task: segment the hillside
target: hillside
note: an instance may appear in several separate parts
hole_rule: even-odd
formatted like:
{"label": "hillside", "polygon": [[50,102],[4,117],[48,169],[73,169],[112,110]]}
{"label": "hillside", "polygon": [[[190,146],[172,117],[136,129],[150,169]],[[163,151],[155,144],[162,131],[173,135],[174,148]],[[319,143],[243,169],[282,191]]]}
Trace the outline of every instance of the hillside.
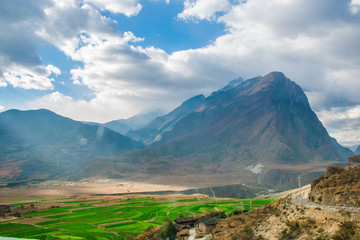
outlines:
{"label": "hillside", "polygon": [[312,183],[309,198],[312,201],[319,204],[334,206],[360,207],[360,166],[349,166],[344,168],[340,167],[329,167],[327,174],[318,178]]}
{"label": "hillside", "polygon": [[[360,235],[360,228],[357,223],[351,221],[351,214],[348,212],[340,212],[336,210],[325,210],[318,208],[311,208],[295,205],[288,200],[282,200],[273,202],[245,213],[235,212],[229,214],[227,218],[220,220],[215,228],[211,232],[201,233],[199,228],[195,230],[198,236],[207,236],[204,238],[194,238],[197,239],[229,240],[281,240],[310,239],[325,240],[329,239],[340,240],[346,239],[351,240],[359,239]],[[159,234],[165,229],[165,224],[162,227],[150,228],[135,239],[140,240],[160,240]],[[184,236],[181,240],[188,240],[190,236]],[[360,214],[355,214],[352,216],[358,218]]]}
{"label": "hillside", "polygon": [[272,203],[248,213],[230,217],[220,222],[217,227],[213,231],[214,235],[214,239],[228,240],[239,239],[262,239],[266,240],[305,239],[357,239],[360,235],[360,229],[355,222],[349,222],[350,218],[348,214],[342,214],[335,210],[324,210],[304,207],[295,205],[285,200]]}
{"label": "hillside", "polygon": [[58,178],[62,176],[77,174],[76,171],[90,164],[93,157],[118,155],[132,149],[141,147],[143,145],[104,127],[84,124],[58,115],[50,111],[42,109],[30,111],[9,110],[0,114],[0,140],[1,174],[0,179],[17,180],[41,179]]}

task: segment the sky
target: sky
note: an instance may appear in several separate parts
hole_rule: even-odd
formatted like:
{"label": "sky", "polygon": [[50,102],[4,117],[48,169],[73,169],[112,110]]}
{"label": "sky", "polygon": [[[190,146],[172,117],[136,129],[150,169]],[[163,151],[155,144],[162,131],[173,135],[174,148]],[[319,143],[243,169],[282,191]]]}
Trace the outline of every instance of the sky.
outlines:
{"label": "sky", "polygon": [[47,108],[59,114],[76,120],[102,122],[130,117],[140,112],[161,108],[168,112],[187,99],[198,94],[206,95],[224,86],[230,81],[241,76],[246,79],[276,71],[280,71],[301,86],[308,97],[311,106],[331,135],[345,146],[360,145],[360,0],[146,0],[1,0],[0,9],[0,112],[12,109],[32,109]]}

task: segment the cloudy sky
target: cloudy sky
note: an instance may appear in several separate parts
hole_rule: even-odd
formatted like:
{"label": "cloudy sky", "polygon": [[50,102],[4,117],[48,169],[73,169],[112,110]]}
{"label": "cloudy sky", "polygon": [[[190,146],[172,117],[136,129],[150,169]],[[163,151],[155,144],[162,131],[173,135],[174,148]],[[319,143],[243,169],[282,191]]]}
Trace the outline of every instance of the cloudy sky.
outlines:
{"label": "cloudy sky", "polygon": [[240,76],[247,78],[266,74],[272,71],[281,71],[305,90],[312,107],[328,130],[341,143],[348,146],[360,143],[360,0],[151,0],[1,0],[0,13],[0,111],[11,109],[31,109],[46,108],[73,119],[100,122],[129,117],[147,109],[162,108],[169,111],[188,98],[198,94],[207,94],[226,85],[229,81]]}

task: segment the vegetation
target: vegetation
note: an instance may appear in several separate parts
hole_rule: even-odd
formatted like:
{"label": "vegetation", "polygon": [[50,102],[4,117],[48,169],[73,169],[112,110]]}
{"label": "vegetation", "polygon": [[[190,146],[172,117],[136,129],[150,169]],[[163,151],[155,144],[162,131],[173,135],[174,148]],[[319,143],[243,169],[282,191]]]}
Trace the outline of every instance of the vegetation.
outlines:
{"label": "vegetation", "polygon": [[333,237],[334,240],[344,240],[359,239],[357,238],[353,238],[354,234],[355,236],[356,230],[355,232],[356,227],[354,222],[350,222],[349,221],[341,223],[340,228]]}
{"label": "vegetation", "polygon": [[330,166],[327,170],[327,174],[316,179],[315,179],[311,185],[311,191],[309,197],[311,201],[319,204],[323,204],[333,206],[341,206],[356,207],[360,207],[360,198],[358,198],[360,191],[360,165],[355,165],[353,166],[348,166],[344,168],[339,166]]}
{"label": "vegetation", "polygon": [[[207,199],[197,199],[197,198],[174,201],[165,201],[164,199],[144,198],[130,199],[123,201],[113,201],[108,203],[92,201],[82,201],[56,202],[47,209],[42,209],[36,212],[31,212],[34,207],[38,209],[37,206],[38,202],[34,201],[30,204],[20,203],[16,205],[21,206],[25,206],[23,211],[28,210],[29,212],[22,213],[20,218],[11,222],[6,222],[0,223],[0,236],[7,237],[15,237],[37,239],[130,239],[133,236],[137,236],[146,230],[154,228],[165,223],[165,226],[160,234],[165,238],[174,235],[174,229],[171,221],[180,216],[188,217],[192,215],[205,213],[210,211],[215,213],[219,210],[223,211],[228,214],[233,212],[238,206],[242,206],[247,212],[251,201],[242,199],[221,200]],[[267,203],[274,201],[273,199],[252,200],[252,208],[261,206]],[[26,218],[33,218],[39,221],[34,221],[33,225],[20,223]],[[219,215],[224,215],[221,211]]]}
{"label": "vegetation", "polygon": [[356,155],[349,157],[348,160],[349,163],[360,163],[360,155]]}
{"label": "vegetation", "polygon": [[169,238],[173,238],[177,233],[177,231],[173,223],[169,218],[165,218],[164,220],[166,221],[165,224],[160,233],[160,238],[161,240],[165,240]]}

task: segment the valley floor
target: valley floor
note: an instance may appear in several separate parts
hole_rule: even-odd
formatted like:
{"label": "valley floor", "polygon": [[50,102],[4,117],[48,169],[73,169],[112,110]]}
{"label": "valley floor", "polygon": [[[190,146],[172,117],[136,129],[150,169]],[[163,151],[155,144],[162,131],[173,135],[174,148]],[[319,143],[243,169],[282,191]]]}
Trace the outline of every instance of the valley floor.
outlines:
{"label": "valley floor", "polygon": [[116,194],[123,194],[147,192],[154,191],[152,192],[161,191],[177,191],[186,190],[187,188],[179,186],[172,186],[164,184],[154,184],[119,180],[115,179],[104,179],[100,180],[91,180],[79,182],[53,181],[48,181],[32,186],[13,188],[0,188],[0,200],[6,198],[40,197],[65,197],[87,195]]}

